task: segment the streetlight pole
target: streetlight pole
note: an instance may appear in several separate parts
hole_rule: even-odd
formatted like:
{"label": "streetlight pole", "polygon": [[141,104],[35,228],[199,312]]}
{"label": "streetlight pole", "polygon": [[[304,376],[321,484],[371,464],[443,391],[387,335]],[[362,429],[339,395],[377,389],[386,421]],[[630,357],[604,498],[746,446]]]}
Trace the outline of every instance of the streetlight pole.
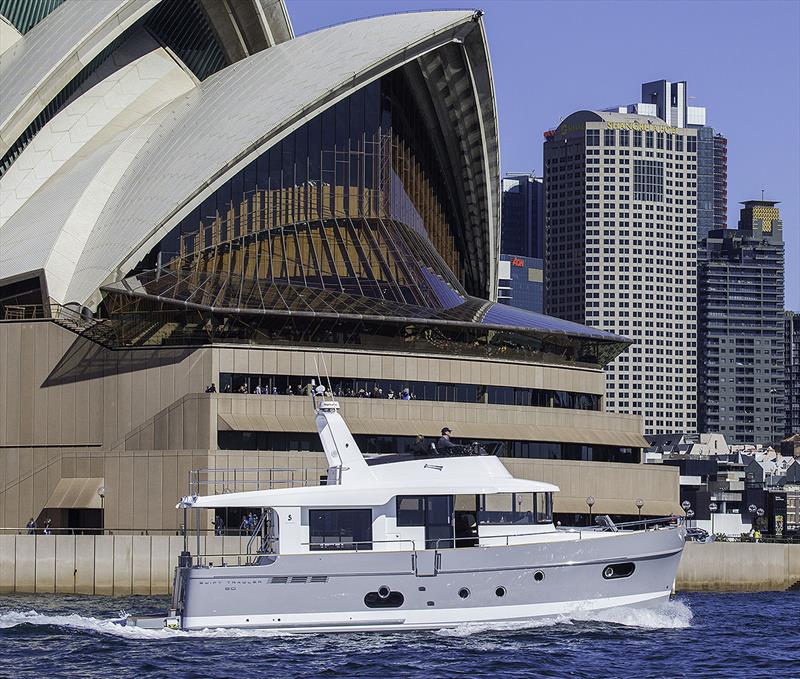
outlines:
{"label": "streetlight pole", "polygon": [[589,511],[589,527],[593,526],[592,525],[592,508],[595,503],[595,498],[592,496],[588,496],[585,501],[588,507]]}
{"label": "streetlight pole", "polygon": [[718,508],[717,504],[714,502],[709,503],[710,519],[711,517],[712,537],[715,533],[714,528],[714,515]]}
{"label": "streetlight pole", "polygon": [[101,486],[96,492],[100,499],[101,505],[100,525],[101,533],[104,532],[104,509],[105,487]]}
{"label": "streetlight pole", "polygon": [[645,504],[643,499],[638,497],[635,501],[638,513],[638,520],[641,521],[641,514],[642,508]]}
{"label": "streetlight pole", "polygon": [[749,504],[748,509],[751,520],[751,532],[753,535],[757,527],[755,517],[757,506],[754,504]]}

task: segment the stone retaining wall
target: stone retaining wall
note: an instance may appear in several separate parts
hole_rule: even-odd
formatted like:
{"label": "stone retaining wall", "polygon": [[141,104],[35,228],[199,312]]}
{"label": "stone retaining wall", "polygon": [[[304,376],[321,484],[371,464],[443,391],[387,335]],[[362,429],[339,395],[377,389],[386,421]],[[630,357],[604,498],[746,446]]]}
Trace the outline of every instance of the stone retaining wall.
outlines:
{"label": "stone retaining wall", "polygon": [[[183,546],[182,536],[110,535],[97,536],[91,535],[2,535],[0,539],[0,592],[71,593],[97,595],[162,595],[171,592],[174,569]],[[201,537],[201,553],[233,555],[246,552],[248,537]],[[192,536],[189,543],[190,552],[196,551],[196,538]]]}
{"label": "stone retaining wall", "polygon": [[[97,595],[164,595],[171,591],[173,573],[184,540],[179,536],[106,535],[102,536],[34,535],[2,535],[0,539],[0,592],[71,593]],[[688,543],[686,547],[676,581],[677,591],[752,591],[785,590],[800,581],[800,544],[713,543],[709,544]],[[201,537],[201,552],[211,554],[236,555],[246,551],[247,537]],[[196,539],[191,537],[189,546],[193,553],[196,549]]]}
{"label": "stone retaining wall", "polygon": [[715,542],[709,544],[687,543],[677,575],[676,587],[677,591],[779,591],[787,589],[800,581],[800,544]]}

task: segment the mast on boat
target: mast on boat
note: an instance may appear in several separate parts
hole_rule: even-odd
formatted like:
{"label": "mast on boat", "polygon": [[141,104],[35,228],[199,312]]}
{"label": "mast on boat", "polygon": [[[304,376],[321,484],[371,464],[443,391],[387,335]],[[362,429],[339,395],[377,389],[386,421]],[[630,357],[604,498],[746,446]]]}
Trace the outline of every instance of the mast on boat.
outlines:
{"label": "mast on boat", "polygon": [[375,479],[368,466],[346,423],[339,412],[340,408],[339,403],[333,399],[329,389],[327,390],[321,383],[312,390],[312,400],[316,416],[316,426],[328,463],[328,485],[362,484],[366,481]]}

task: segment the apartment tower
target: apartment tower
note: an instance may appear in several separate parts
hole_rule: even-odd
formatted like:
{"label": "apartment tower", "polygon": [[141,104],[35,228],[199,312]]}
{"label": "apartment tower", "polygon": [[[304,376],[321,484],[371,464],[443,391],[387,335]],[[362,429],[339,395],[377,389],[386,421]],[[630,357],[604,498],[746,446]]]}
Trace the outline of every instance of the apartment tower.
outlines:
{"label": "apartment tower", "polygon": [[785,386],[785,418],[784,423],[786,437],[800,433],[800,313],[786,310],[785,314],[784,327]]}
{"label": "apartment tower", "polygon": [[731,443],[779,443],[784,434],[785,407],[784,388],[785,373],[784,346],[784,248],[779,210],[773,201],[753,200],[744,202],[737,229],[712,230],[701,246],[704,254],[699,267],[699,305],[698,312],[700,332],[699,431],[720,432]]}

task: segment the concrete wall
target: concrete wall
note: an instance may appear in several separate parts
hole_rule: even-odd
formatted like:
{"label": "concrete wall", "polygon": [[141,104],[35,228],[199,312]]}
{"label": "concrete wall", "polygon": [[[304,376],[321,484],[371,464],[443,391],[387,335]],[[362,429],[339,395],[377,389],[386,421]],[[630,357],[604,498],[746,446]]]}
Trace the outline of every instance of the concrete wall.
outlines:
{"label": "concrete wall", "polygon": [[[137,535],[83,536],[1,535],[0,540],[0,592],[67,593],[122,596],[131,594],[154,595],[171,592],[173,570],[183,543],[182,537],[175,535],[142,536]],[[777,544],[721,543],[702,544],[688,543],[679,568],[676,585],[678,591],[780,591],[800,582],[800,545]],[[207,536],[201,539],[201,552],[232,555],[246,551],[247,538]],[[196,541],[190,536],[190,551],[195,551]]]}
{"label": "concrete wall", "polygon": [[4,448],[113,446],[129,432],[188,393],[201,393],[212,379],[212,357],[210,349],[166,349],[134,351],[109,351],[49,321],[27,322],[0,322],[0,445]]}
{"label": "concrete wall", "polygon": [[[184,539],[177,535],[106,535],[102,536],[84,535],[0,535],[0,592],[65,593],[123,596],[132,594],[143,595],[167,594],[171,591],[173,574]],[[248,537],[201,536],[201,551],[210,554],[236,555],[245,551]],[[196,551],[196,539],[190,535],[190,551]],[[220,560],[209,557],[212,562]]]}
{"label": "concrete wall", "polygon": [[782,591],[800,582],[800,544],[746,543],[713,542],[708,544],[688,543],[683,555],[676,580],[676,588],[680,591]]}
{"label": "concrete wall", "polygon": [[[48,517],[48,500],[61,479],[80,478],[104,479],[104,524],[107,529],[149,530],[176,529],[181,523],[174,503],[188,492],[189,469],[225,466],[298,468],[310,461],[314,475],[323,468],[322,458],[295,453],[217,451],[217,430],[226,415],[242,416],[244,427],[268,423],[271,431],[313,431],[309,402],[305,397],[205,394],[203,389],[223,372],[309,376],[315,374],[320,351],[287,348],[226,346],[109,351],[49,321],[0,322],[0,527],[19,528],[32,517]],[[641,417],[598,412],[502,405],[360,399],[343,399],[343,408],[356,433],[437,435],[444,423],[454,428],[456,437],[528,440],[571,440],[575,442],[607,444],[641,436]],[[341,349],[322,352],[328,372],[335,377],[396,380],[400,379],[557,389],[603,394],[604,372],[579,366],[533,365],[510,361]],[[657,465],[638,465],[516,460],[510,462],[516,474],[557,482],[581,512],[585,496],[624,501],[627,508],[636,497],[643,497],[654,515],[670,513],[654,503],[677,500],[677,473]],[[619,513],[598,503],[597,512]]]}
{"label": "concrete wall", "polygon": [[[620,415],[597,411],[557,408],[474,403],[417,401],[337,397],[352,432],[358,434],[410,435],[419,434],[438,438],[443,425],[451,425],[455,438],[502,440],[543,441],[605,444],[629,447],[643,446],[645,442],[641,435],[641,421],[638,416]],[[213,398],[213,413],[223,418],[230,415],[246,424],[249,419],[257,430],[259,420],[265,424],[278,421],[285,431],[316,432],[314,421],[310,416],[309,398],[304,396],[229,394],[215,394]],[[204,394],[199,397],[212,397]]]}

